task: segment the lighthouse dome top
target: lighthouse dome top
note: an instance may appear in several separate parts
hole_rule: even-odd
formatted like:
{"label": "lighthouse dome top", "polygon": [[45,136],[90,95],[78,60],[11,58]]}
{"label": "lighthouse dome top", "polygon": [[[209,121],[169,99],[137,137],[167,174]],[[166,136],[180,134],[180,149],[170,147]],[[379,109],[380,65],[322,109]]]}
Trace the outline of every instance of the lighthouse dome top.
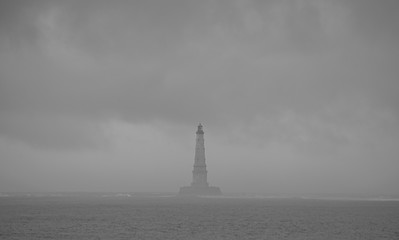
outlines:
{"label": "lighthouse dome top", "polygon": [[199,123],[198,128],[196,133],[199,134],[204,134],[204,132],[202,128],[204,127],[200,124],[202,123]]}

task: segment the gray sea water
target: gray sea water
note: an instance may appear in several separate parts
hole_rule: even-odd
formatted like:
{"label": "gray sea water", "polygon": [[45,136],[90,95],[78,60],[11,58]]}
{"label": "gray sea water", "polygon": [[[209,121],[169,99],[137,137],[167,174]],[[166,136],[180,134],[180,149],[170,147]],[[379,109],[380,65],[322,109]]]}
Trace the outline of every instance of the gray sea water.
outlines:
{"label": "gray sea water", "polygon": [[183,198],[158,195],[140,196],[124,194],[104,195],[81,195],[77,194],[65,196],[60,195],[6,196],[0,197],[0,239],[188,239],[341,239],[399,239],[399,201],[362,201],[294,199],[240,198]]}

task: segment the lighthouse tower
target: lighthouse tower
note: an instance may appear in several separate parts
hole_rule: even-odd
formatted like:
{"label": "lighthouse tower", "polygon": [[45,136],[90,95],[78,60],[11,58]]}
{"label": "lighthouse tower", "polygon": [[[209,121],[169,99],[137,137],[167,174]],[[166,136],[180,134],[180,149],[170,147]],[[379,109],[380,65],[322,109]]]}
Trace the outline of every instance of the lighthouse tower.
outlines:
{"label": "lighthouse tower", "polygon": [[194,165],[192,173],[193,173],[193,180],[191,186],[195,186],[208,187],[209,185],[207,181],[207,173],[205,160],[205,156],[204,137],[203,126],[199,123],[198,128],[198,129],[196,133],[196,139],[195,158]]}
{"label": "lighthouse tower", "polygon": [[196,142],[194,162],[193,170],[192,172],[193,176],[191,186],[181,187],[179,194],[184,195],[221,195],[221,190],[217,187],[209,186],[207,179],[207,172],[205,158],[204,134],[204,133],[202,124],[199,124],[196,133]]}

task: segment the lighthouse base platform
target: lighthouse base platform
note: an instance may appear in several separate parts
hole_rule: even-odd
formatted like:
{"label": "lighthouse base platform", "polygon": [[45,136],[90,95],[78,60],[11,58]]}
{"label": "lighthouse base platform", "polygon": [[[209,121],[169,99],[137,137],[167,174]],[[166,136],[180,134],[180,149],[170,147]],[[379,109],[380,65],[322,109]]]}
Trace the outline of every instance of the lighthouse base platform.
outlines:
{"label": "lighthouse base platform", "polygon": [[180,188],[179,195],[201,196],[217,196],[222,195],[222,193],[219,187],[209,186],[185,186]]}

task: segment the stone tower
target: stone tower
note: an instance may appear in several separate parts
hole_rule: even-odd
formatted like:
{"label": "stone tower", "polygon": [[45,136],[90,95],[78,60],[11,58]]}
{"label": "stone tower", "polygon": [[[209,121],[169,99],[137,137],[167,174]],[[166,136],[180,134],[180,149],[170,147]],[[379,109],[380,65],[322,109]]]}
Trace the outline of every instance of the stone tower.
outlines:
{"label": "stone tower", "polygon": [[193,175],[191,186],[181,187],[179,194],[184,195],[221,195],[221,190],[217,187],[213,187],[208,185],[207,178],[207,172],[205,158],[204,135],[203,126],[199,123],[196,135],[196,142],[194,164],[192,173]]}
{"label": "stone tower", "polygon": [[207,180],[207,173],[205,159],[204,135],[204,134],[201,123],[200,125],[199,123],[198,129],[196,133],[196,139],[195,158],[194,165],[192,173],[193,173],[193,180],[191,186],[204,186],[208,187],[209,186]]}

